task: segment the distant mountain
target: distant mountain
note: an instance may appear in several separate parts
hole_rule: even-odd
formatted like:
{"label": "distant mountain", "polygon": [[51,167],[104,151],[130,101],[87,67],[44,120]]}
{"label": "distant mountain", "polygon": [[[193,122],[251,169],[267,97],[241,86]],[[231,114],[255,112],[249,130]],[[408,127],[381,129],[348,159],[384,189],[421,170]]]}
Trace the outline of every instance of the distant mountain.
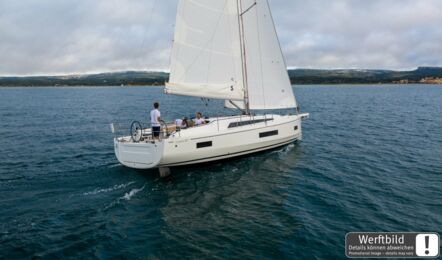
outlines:
{"label": "distant mountain", "polygon": [[376,70],[348,70],[344,69],[336,70],[315,70],[303,69],[289,70],[289,75],[292,83],[299,84],[351,84],[362,83],[360,84],[369,83],[397,83],[401,82],[416,83],[425,78],[429,77],[442,78],[442,67],[420,67],[415,70],[409,71]]}
{"label": "distant mountain", "polygon": [[164,72],[150,72],[129,71],[125,72],[106,73],[96,74],[75,75],[57,76],[42,76],[20,77],[0,77],[0,86],[110,86],[133,85],[161,85],[167,81],[169,74]]}
{"label": "distant mountain", "polygon": [[[288,71],[292,83],[297,84],[356,84],[385,83],[417,83],[426,78],[442,78],[442,67],[420,67],[415,70],[409,71],[375,70],[361,70],[347,69],[329,70],[307,69],[292,69]],[[0,77],[0,86],[112,86],[151,85],[163,85],[168,79],[168,73],[162,72],[127,71],[123,72],[79,75],[55,76],[10,77]]]}

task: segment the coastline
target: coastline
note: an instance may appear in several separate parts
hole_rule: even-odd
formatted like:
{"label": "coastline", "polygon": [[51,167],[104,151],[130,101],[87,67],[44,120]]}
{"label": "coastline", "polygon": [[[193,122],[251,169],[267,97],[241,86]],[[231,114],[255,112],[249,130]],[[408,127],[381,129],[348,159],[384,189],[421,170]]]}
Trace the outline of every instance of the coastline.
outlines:
{"label": "coastline", "polygon": [[[409,71],[377,70],[343,69],[289,69],[287,70],[291,83],[297,85],[374,85],[393,84],[397,85],[418,84],[442,84],[442,67],[418,67],[417,69]],[[40,86],[63,87],[72,86],[85,87],[89,86],[93,87],[110,86],[132,87],[141,86],[163,86],[169,79],[169,72],[143,71],[122,71],[118,72],[91,74],[81,74],[58,76],[6,76],[0,77],[0,87],[9,86],[29,87]]]}
{"label": "coastline", "polygon": [[[0,85],[0,89],[11,88],[61,88],[59,89],[66,88],[147,88],[160,87],[164,87],[164,83],[163,85],[127,85],[123,86],[119,85],[64,85],[62,86],[44,85],[31,86],[27,85],[16,85],[4,86]],[[408,84],[402,83],[331,83],[309,84],[296,84],[296,83],[291,86],[303,86],[307,87],[316,86],[394,86],[398,87],[413,86],[419,86],[423,87],[428,86],[442,86],[442,83],[406,83]]]}

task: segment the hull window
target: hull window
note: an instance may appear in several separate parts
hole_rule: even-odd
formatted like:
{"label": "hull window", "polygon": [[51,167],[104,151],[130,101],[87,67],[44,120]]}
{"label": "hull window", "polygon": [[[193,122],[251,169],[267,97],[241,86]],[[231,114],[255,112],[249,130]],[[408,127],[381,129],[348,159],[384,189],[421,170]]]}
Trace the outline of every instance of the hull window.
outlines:
{"label": "hull window", "polygon": [[298,130],[298,126],[296,125],[294,128],[295,131]]}
{"label": "hull window", "polygon": [[273,130],[275,131],[264,132],[259,134],[259,137],[262,138],[273,136],[278,135],[279,131],[278,133],[278,130]]}
{"label": "hull window", "polygon": [[254,124],[270,121],[274,120],[272,119],[262,119],[258,120],[251,120],[245,121],[233,122],[229,124],[228,128],[233,128],[243,126]]}
{"label": "hull window", "polygon": [[212,145],[212,141],[208,141],[210,142],[205,142],[197,143],[197,149],[209,147],[213,146]]}

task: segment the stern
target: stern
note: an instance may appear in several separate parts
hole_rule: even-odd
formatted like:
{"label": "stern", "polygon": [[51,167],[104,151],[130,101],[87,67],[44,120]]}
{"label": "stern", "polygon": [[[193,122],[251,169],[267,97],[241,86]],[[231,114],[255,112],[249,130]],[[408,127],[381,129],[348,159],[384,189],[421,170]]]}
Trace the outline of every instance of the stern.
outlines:
{"label": "stern", "polygon": [[126,139],[127,138],[114,138],[114,146],[115,154],[119,162],[124,165],[131,168],[138,169],[149,169],[157,167],[163,157],[164,145],[164,141],[148,142],[142,142],[136,143]]}

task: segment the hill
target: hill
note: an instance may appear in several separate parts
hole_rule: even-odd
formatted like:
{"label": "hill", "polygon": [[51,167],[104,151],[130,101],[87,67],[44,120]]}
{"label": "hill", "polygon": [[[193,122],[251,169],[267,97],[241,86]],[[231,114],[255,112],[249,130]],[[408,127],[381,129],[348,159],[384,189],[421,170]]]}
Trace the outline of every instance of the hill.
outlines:
{"label": "hill", "polygon": [[339,70],[315,70],[303,69],[289,70],[289,75],[292,83],[301,84],[350,84],[389,83],[419,83],[422,79],[430,77],[437,78],[442,78],[442,67],[420,67],[415,70],[409,71],[376,70],[347,70],[343,69]]}
{"label": "hill", "polygon": [[129,71],[125,72],[106,73],[96,74],[77,75],[55,76],[42,76],[20,77],[0,77],[0,86],[109,86],[132,85],[161,85],[168,80],[168,73],[160,72],[150,72]]}
{"label": "hill", "polygon": [[[355,70],[349,69],[329,70],[307,69],[292,69],[288,71],[292,83],[297,84],[360,84],[383,83],[419,83],[422,79],[429,78],[442,78],[442,67],[420,67],[415,70],[409,71],[375,70]],[[99,74],[73,75],[61,76],[42,76],[20,77],[0,77],[0,86],[118,86],[123,85],[127,86],[136,85],[163,85],[168,79],[168,73],[160,72],[126,71],[128,72],[103,73]]]}

